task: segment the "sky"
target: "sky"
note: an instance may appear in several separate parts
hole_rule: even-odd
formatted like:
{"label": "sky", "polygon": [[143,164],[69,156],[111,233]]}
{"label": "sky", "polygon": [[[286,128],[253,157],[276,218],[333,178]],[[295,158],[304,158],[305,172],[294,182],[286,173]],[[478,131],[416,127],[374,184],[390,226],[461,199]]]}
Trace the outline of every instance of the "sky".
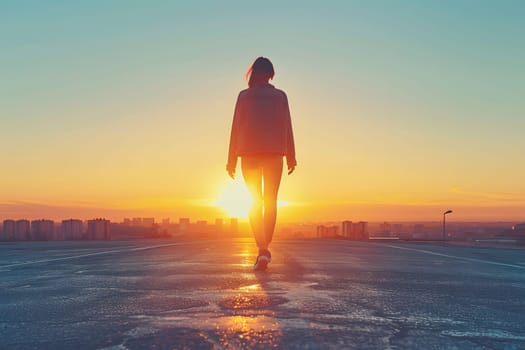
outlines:
{"label": "sky", "polygon": [[233,215],[229,207],[245,206],[239,168],[236,181],[229,180],[225,168],[233,108],[238,92],[246,87],[245,70],[257,56],[270,57],[277,73],[272,83],[288,94],[296,142],[298,166],[293,175],[282,175],[280,221],[366,220],[371,221],[438,220],[445,209],[455,210],[449,220],[525,220],[525,136],[525,24],[525,1],[418,0],[376,1],[54,1],[1,1],[0,12],[0,218],[77,218],[106,217],[116,220],[136,216],[206,219]]}

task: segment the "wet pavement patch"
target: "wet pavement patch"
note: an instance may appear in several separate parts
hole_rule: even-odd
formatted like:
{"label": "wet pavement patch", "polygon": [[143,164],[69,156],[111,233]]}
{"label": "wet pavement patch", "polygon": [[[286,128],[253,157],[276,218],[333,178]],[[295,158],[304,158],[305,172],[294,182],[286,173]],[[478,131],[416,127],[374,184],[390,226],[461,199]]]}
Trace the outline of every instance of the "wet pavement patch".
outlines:
{"label": "wet pavement patch", "polygon": [[210,304],[206,301],[197,299],[189,298],[182,297],[149,295],[150,296],[143,297],[138,300],[139,304],[142,305],[141,309],[145,312],[165,312],[175,310],[179,310],[192,308],[197,307],[204,307]]}
{"label": "wet pavement patch", "polygon": [[225,332],[218,332],[219,339],[219,343],[223,348],[240,349],[263,349],[278,348],[282,337],[282,333],[274,330],[269,330],[263,331],[250,329],[250,330],[231,333]]}
{"label": "wet pavement patch", "polygon": [[215,349],[214,343],[204,334],[200,331],[193,329],[179,328],[177,329],[165,329],[153,334],[148,335],[135,339],[127,339],[123,348],[132,350],[147,349],[210,349]]}
{"label": "wet pavement patch", "polygon": [[237,309],[264,309],[270,307],[274,307],[288,302],[288,299],[280,296],[270,296],[263,294],[252,294],[248,295],[244,294],[236,294],[238,295],[229,296],[223,299],[219,302],[219,306],[224,309],[236,310]]}

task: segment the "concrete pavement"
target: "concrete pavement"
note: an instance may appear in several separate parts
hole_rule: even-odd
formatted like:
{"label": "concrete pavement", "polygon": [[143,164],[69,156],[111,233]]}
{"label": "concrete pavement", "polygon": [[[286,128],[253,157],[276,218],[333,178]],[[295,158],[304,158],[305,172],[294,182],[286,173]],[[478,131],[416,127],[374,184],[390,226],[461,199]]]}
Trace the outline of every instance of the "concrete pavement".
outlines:
{"label": "concrete pavement", "polygon": [[231,239],[220,241],[163,240],[92,242],[36,242],[0,244],[0,349],[267,349],[525,349],[525,250],[468,247],[426,243],[355,242],[335,240],[278,241],[272,246],[273,261],[266,273],[254,273],[251,269],[256,252],[252,239]]}

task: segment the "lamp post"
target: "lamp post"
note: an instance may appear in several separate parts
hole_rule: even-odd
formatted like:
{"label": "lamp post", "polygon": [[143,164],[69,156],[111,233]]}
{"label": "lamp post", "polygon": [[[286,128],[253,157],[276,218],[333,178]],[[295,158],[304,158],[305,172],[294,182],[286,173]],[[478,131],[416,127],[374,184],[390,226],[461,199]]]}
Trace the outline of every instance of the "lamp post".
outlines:
{"label": "lamp post", "polygon": [[448,210],[443,213],[443,231],[442,236],[443,234],[443,240],[447,239],[446,238],[446,223],[445,219],[447,214],[449,214],[453,212],[452,210]]}

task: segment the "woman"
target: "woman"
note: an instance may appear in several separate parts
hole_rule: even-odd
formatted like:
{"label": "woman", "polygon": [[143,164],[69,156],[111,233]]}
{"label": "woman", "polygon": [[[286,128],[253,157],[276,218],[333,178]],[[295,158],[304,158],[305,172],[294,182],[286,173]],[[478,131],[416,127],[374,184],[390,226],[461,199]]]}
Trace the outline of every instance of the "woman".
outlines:
{"label": "woman", "polygon": [[270,60],[264,57],[260,57],[255,60],[246,73],[249,88],[240,92],[236,103],[231,133],[227,169],[228,174],[234,179],[238,156],[241,158],[241,168],[244,179],[253,199],[253,203],[249,213],[250,222],[259,251],[254,267],[255,270],[265,270],[271,259],[271,254],[268,248],[273,236],[276,221],[277,207],[277,196],[282,174],[283,156],[287,159],[288,174],[292,173],[296,166],[294,141],[289,108],[286,94],[268,83],[274,76],[274,69]]}

